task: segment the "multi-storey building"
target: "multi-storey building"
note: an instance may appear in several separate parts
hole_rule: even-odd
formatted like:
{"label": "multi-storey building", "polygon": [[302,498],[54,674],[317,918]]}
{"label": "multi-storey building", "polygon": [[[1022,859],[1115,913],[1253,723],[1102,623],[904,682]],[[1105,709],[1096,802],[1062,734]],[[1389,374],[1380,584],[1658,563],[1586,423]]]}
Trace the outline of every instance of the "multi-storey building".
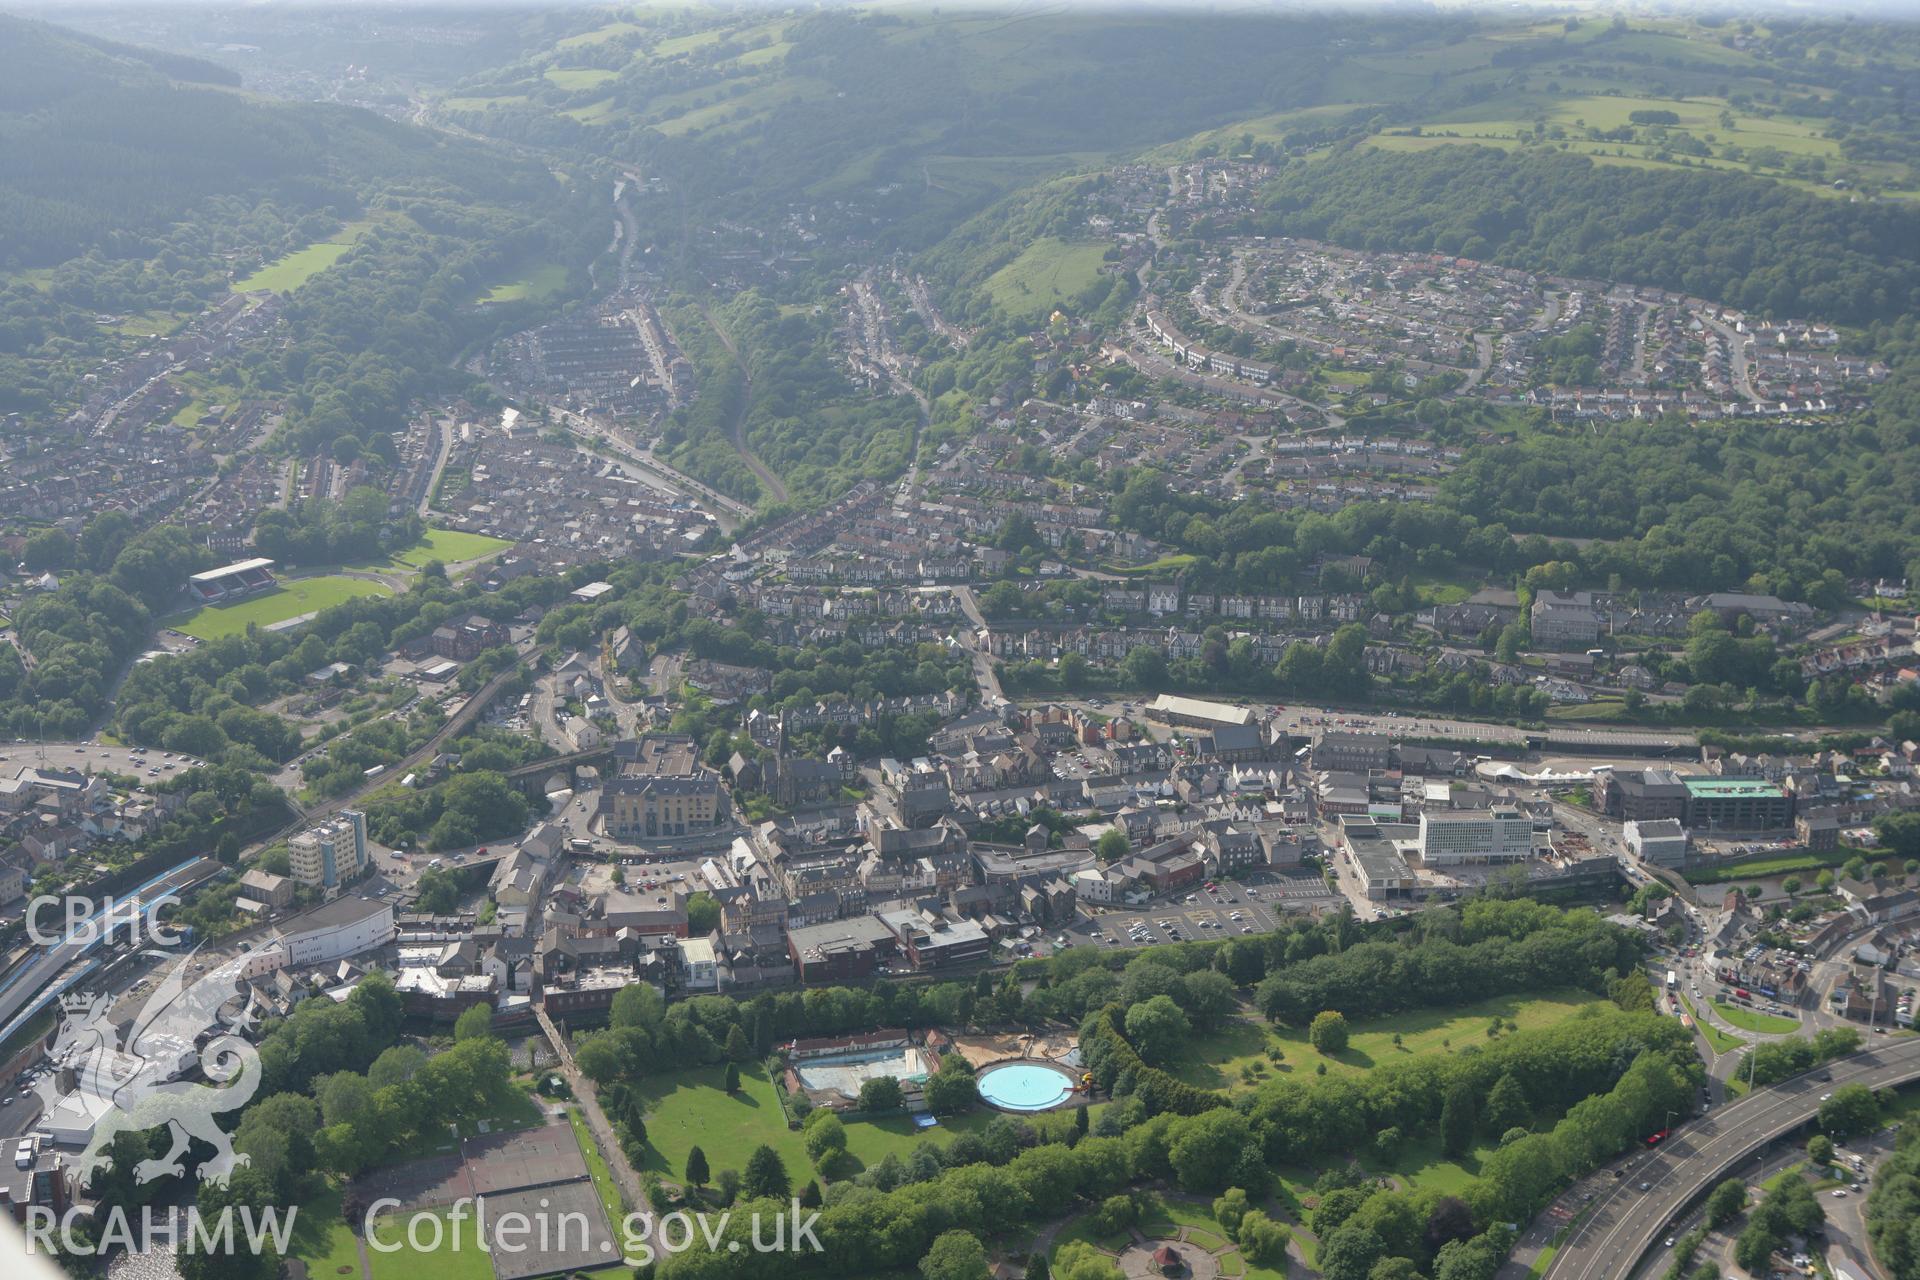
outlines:
{"label": "multi-storey building", "polygon": [[290,869],[294,879],[305,885],[333,889],[351,880],[369,865],[365,814],[355,810],[343,810],[336,818],[292,837],[288,843]]}

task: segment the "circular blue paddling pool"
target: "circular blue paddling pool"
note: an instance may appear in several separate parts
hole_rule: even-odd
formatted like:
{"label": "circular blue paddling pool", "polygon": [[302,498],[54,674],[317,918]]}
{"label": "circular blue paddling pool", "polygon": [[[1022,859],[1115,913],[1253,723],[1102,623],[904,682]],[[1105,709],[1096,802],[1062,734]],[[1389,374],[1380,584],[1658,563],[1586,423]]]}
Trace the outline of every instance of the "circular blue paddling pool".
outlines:
{"label": "circular blue paddling pool", "polygon": [[1012,1061],[989,1066],[978,1074],[976,1084],[981,1098],[990,1105],[1007,1111],[1036,1112],[1052,1109],[1067,1101],[1072,1093],[1073,1077],[1061,1068],[1045,1063],[1026,1061]]}

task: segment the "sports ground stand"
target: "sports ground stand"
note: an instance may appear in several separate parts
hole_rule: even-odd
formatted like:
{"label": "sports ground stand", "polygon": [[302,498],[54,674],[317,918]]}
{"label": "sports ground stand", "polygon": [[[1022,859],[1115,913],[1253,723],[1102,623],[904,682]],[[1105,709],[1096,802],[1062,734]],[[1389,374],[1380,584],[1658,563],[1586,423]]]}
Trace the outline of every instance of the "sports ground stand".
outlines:
{"label": "sports ground stand", "polygon": [[188,583],[189,592],[195,603],[209,604],[235,601],[277,584],[269,570],[275,563],[272,559],[257,558],[238,562],[190,576]]}
{"label": "sports ground stand", "polygon": [[[402,1202],[402,1213],[443,1208],[461,1200],[482,1199],[492,1247],[490,1261],[496,1280],[523,1280],[575,1271],[588,1271],[620,1263],[622,1256],[614,1224],[609,1221],[571,1126],[555,1118],[542,1127],[463,1140],[459,1154],[433,1157],[367,1175],[358,1186],[367,1203],[386,1196]],[[510,1214],[521,1214],[529,1225],[501,1246],[501,1222]]]}

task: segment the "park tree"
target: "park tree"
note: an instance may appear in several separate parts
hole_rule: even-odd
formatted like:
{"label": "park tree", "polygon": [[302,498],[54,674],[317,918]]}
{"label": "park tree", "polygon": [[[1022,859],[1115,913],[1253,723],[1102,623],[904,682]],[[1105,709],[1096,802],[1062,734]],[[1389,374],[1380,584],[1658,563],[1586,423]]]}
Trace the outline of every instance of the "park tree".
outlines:
{"label": "park tree", "polygon": [[1236,1007],[1232,979],[1211,969],[1201,969],[1185,975],[1181,980],[1181,990],[1175,997],[1196,1028],[1202,1031],[1218,1030],[1232,1016]]}
{"label": "park tree", "polygon": [[1511,1128],[1527,1128],[1531,1122],[1531,1112],[1524,1092],[1511,1073],[1501,1075],[1488,1094],[1482,1118],[1482,1126],[1489,1134],[1503,1134]]}
{"label": "park tree", "polygon": [[899,1111],[904,1105],[904,1096],[898,1079],[891,1076],[875,1076],[863,1082],[859,1092],[857,1106],[860,1111],[877,1113]]}
{"label": "park tree", "polygon": [[804,1145],[810,1160],[817,1166],[835,1154],[846,1150],[847,1136],[844,1124],[832,1111],[822,1108],[809,1115],[804,1125]]}
{"label": "park tree", "polygon": [[738,1093],[741,1086],[741,1075],[738,1063],[730,1060],[726,1065],[723,1080],[725,1092],[729,1095]]}
{"label": "park tree", "polygon": [[1835,1151],[1834,1142],[1825,1134],[1816,1133],[1809,1138],[1806,1147],[1809,1158],[1815,1165],[1826,1166],[1832,1163]]}
{"label": "park tree", "polygon": [[1249,1136],[1243,1115],[1229,1109],[1219,1108],[1188,1118],[1171,1131],[1167,1157],[1183,1190],[1206,1192],[1220,1190],[1236,1180],[1246,1184],[1265,1181],[1258,1144]]}
{"label": "park tree", "polygon": [[1477,1121],[1476,1102],[1471,1085],[1462,1079],[1450,1086],[1444,1096],[1440,1121],[1440,1134],[1443,1151],[1452,1158],[1464,1155],[1471,1147]]}
{"label": "park tree", "polygon": [[1411,1258],[1396,1256],[1382,1258],[1368,1274],[1368,1280],[1421,1280],[1417,1263]]}
{"label": "park tree", "polygon": [[695,1144],[688,1152],[685,1164],[685,1177],[687,1182],[694,1187],[704,1186],[709,1181],[710,1173],[707,1158],[702,1148]]}
{"label": "park tree", "polygon": [[941,1061],[939,1068],[929,1077],[923,1088],[923,1095],[930,1111],[937,1115],[956,1115],[971,1109],[978,1097],[973,1068],[959,1053],[948,1053]]}
{"label": "park tree", "polygon": [[773,1198],[780,1199],[788,1196],[790,1189],[788,1174],[777,1152],[770,1146],[761,1144],[750,1155],[743,1171],[741,1190],[748,1199]]}
{"label": "park tree", "polygon": [[1325,1280],[1367,1280],[1373,1268],[1385,1254],[1385,1243],[1372,1227],[1357,1221],[1349,1221],[1321,1242],[1317,1258],[1320,1271]]}
{"label": "park tree", "polygon": [[1164,1063],[1174,1056],[1191,1033],[1191,1025],[1186,1015],[1169,996],[1160,995],[1131,1006],[1126,1014],[1126,1032],[1128,1040],[1141,1057],[1150,1063]]}
{"label": "park tree", "polygon": [[919,1265],[924,1280],[987,1280],[991,1273],[986,1251],[977,1238],[968,1231],[956,1229],[944,1232],[935,1238]]}
{"label": "park tree", "polygon": [[1347,1048],[1349,1041],[1349,1029],[1345,1015],[1337,1011],[1329,1010],[1317,1013],[1309,1027],[1309,1041],[1316,1050],[1325,1055],[1337,1055]]}
{"label": "park tree", "polygon": [[1248,1261],[1262,1267],[1281,1268],[1285,1266],[1286,1250],[1291,1237],[1288,1229],[1284,1224],[1274,1221],[1263,1210],[1251,1209],[1246,1212],[1241,1221],[1237,1242]]}
{"label": "park tree", "polygon": [[1214,1200],[1212,1206],[1213,1215],[1229,1239],[1236,1239],[1242,1220],[1250,1208],[1249,1198],[1245,1190],[1234,1186]]}
{"label": "park tree", "polygon": [[[1080,1280],[1123,1280],[1123,1273],[1110,1256],[1101,1252],[1088,1241],[1070,1241],[1059,1247],[1050,1271],[1042,1273],[1041,1280]],[[1033,1272],[1030,1267],[1027,1280],[1032,1280]]]}
{"label": "park tree", "polygon": [[749,1060],[752,1056],[752,1050],[743,1028],[737,1024],[729,1029],[723,1052],[731,1063],[739,1063]]}

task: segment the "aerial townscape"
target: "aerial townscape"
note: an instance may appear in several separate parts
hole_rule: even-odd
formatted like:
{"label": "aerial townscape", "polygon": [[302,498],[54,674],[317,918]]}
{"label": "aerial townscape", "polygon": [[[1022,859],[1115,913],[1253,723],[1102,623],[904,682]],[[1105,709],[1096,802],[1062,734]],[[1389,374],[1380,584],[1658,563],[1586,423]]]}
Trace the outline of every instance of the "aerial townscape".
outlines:
{"label": "aerial townscape", "polygon": [[208,1280],[1920,1280],[1920,377],[1920,13],[1900,5],[1119,6],[151,0],[17,0],[0,27],[0,1277]]}

